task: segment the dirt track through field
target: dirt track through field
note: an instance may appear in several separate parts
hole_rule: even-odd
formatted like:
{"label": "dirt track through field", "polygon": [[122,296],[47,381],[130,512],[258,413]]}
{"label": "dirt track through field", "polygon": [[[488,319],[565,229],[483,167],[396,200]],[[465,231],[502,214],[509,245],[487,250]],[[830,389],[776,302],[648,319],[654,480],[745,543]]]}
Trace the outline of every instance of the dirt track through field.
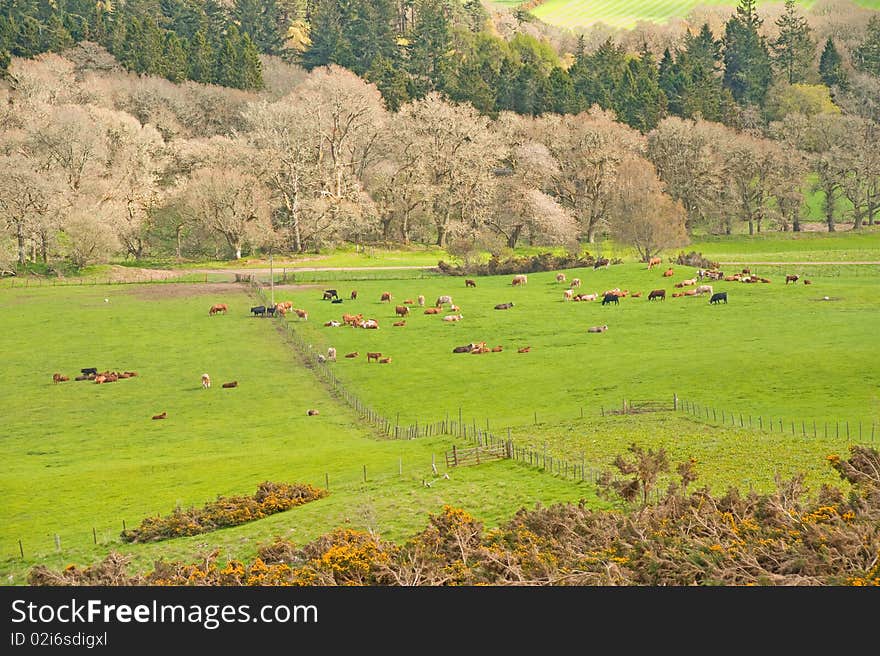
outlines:
{"label": "dirt track through field", "polygon": [[796,266],[815,265],[826,266],[849,265],[869,265],[876,266],[880,265],[880,261],[740,261],[718,261],[719,265],[761,265],[784,266]]}

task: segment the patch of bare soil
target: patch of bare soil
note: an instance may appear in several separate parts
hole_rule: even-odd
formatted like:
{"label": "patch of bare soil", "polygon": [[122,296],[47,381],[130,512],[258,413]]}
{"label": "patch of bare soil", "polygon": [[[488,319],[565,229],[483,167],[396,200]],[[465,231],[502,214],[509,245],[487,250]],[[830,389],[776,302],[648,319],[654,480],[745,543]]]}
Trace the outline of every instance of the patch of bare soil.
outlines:
{"label": "patch of bare soil", "polygon": [[139,282],[160,281],[181,276],[183,272],[172,270],[150,269],[112,265],[107,275],[108,279],[114,282],[130,283],[131,282]]}
{"label": "patch of bare soil", "polygon": [[[826,222],[808,222],[806,223],[802,222],[800,227],[803,232],[828,232],[828,227]],[[835,231],[840,232],[850,231],[853,227],[853,223],[839,223],[835,222]]]}
{"label": "patch of bare soil", "polygon": [[155,300],[186,297],[213,295],[218,297],[218,302],[222,302],[222,295],[240,292],[243,288],[233,283],[160,283],[153,285],[138,285],[126,290],[128,294],[147,300]]}

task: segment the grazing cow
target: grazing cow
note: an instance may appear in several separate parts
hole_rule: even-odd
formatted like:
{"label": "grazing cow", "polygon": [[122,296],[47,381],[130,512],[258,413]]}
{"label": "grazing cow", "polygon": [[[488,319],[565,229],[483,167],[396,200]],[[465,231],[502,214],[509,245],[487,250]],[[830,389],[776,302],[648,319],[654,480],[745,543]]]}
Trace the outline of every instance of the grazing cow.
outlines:
{"label": "grazing cow", "polygon": [[648,263],[648,269],[653,269],[654,266],[659,266],[662,262],[661,258],[657,257],[651,257]]}
{"label": "grazing cow", "polygon": [[462,346],[454,347],[452,353],[468,353],[472,351],[472,350],[476,348],[476,344],[472,343],[467,345]]}
{"label": "grazing cow", "polygon": [[501,352],[503,351],[503,347],[500,345],[494,347],[490,350],[493,352]]}
{"label": "grazing cow", "polygon": [[593,326],[589,328],[588,328],[587,332],[590,333],[602,333],[606,331],[607,331],[608,327],[607,325],[603,325],[601,326]]}
{"label": "grazing cow", "polygon": [[93,368],[85,368],[81,369],[81,373],[86,376],[91,375],[97,375],[97,368],[91,367]]}
{"label": "grazing cow", "polygon": [[518,274],[513,277],[512,282],[512,286],[518,286],[527,284],[527,276],[524,274]]}
{"label": "grazing cow", "polygon": [[674,274],[674,269],[670,268],[663,272],[663,277],[672,277]]}
{"label": "grazing cow", "polygon": [[61,375],[60,373],[54,373],[53,376],[53,383],[58,383],[62,382],[69,381],[69,377]]}
{"label": "grazing cow", "polygon": [[435,306],[439,307],[445,303],[452,304],[452,297],[448,295],[440,295],[437,299]]}
{"label": "grazing cow", "polygon": [[476,287],[476,282],[472,279],[466,279],[465,281],[466,287]]}
{"label": "grazing cow", "polygon": [[648,298],[649,301],[652,301],[656,299],[660,299],[661,301],[665,301],[666,293],[666,289],[655,289],[650,292]]}
{"label": "grazing cow", "polygon": [[338,327],[342,325],[341,322],[334,320],[330,320],[323,325],[326,327]]}
{"label": "grazing cow", "polygon": [[607,293],[603,298],[602,305],[611,304],[611,303],[619,305],[619,298],[616,294],[612,293]]}
{"label": "grazing cow", "polygon": [[152,416],[153,421],[154,420],[158,420],[165,419],[167,416],[167,412],[162,412],[162,413]]}
{"label": "grazing cow", "polygon": [[350,296],[350,300],[356,300],[357,298],[358,293],[357,290],[352,290]]}
{"label": "grazing cow", "polygon": [[266,312],[268,316],[270,316],[274,317],[277,308],[278,307],[274,305],[266,308]]}
{"label": "grazing cow", "polygon": [[439,314],[443,311],[442,308],[432,307],[430,307],[425,309],[424,314],[429,315],[434,315]]}
{"label": "grazing cow", "polygon": [[572,300],[573,296],[573,289],[569,289],[564,291],[564,295],[563,299],[564,301],[568,300]]}
{"label": "grazing cow", "polygon": [[419,295],[417,298],[418,305],[423,307],[425,304],[425,298],[423,295]]}
{"label": "grazing cow", "polygon": [[556,281],[559,282],[565,282],[566,280],[566,275],[563,273],[558,273],[556,276]]}
{"label": "grazing cow", "polygon": [[719,293],[714,293],[710,299],[710,304],[716,304],[722,301],[726,304],[727,302],[727,292],[717,292]]}
{"label": "grazing cow", "polygon": [[515,304],[512,302],[507,302],[509,303],[504,303],[495,305],[493,309],[500,310],[504,310],[512,308]]}
{"label": "grazing cow", "polygon": [[388,357],[384,357],[379,359],[379,363],[381,364],[385,364],[393,362],[392,361],[392,359],[389,355]]}
{"label": "grazing cow", "polygon": [[335,362],[337,357],[337,351],[335,347],[328,347],[327,356],[327,360]]}
{"label": "grazing cow", "polygon": [[403,317],[409,315],[409,307],[405,306],[398,305],[395,309],[396,315]]}
{"label": "grazing cow", "polygon": [[803,280],[804,285],[808,285],[812,284],[811,281],[812,280],[806,279]]}
{"label": "grazing cow", "polygon": [[359,352],[355,351],[356,352],[351,352],[345,355],[344,357],[347,358],[355,358],[359,356]]}
{"label": "grazing cow", "polygon": [[255,306],[250,309],[250,312],[254,314],[254,316],[266,316],[266,306]]}
{"label": "grazing cow", "polygon": [[695,291],[698,296],[705,293],[713,294],[713,287],[710,285],[699,285]]}
{"label": "grazing cow", "polygon": [[336,289],[328,289],[324,290],[322,300],[327,300],[338,299],[339,297]]}
{"label": "grazing cow", "polygon": [[228,308],[227,304],[213,304],[209,310],[209,317],[222,312],[224,314],[228,313]]}
{"label": "grazing cow", "polygon": [[795,283],[799,280],[799,276],[797,275],[786,275],[785,283],[786,285],[790,282]]}
{"label": "grazing cow", "polygon": [[388,292],[383,292],[381,296],[380,302],[390,302],[392,299],[392,294]]}
{"label": "grazing cow", "polygon": [[294,311],[297,315],[299,319],[304,320],[308,320],[308,314],[306,310],[302,309],[293,308]]}
{"label": "grazing cow", "polygon": [[600,258],[596,260],[593,266],[594,270],[604,266],[607,268],[610,264],[610,260],[607,258]]}
{"label": "grazing cow", "polygon": [[448,315],[444,316],[442,320],[448,322],[454,322],[459,321],[463,319],[463,315],[461,314],[457,314],[459,315]]}
{"label": "grazing cow", "polygon": [[406,325],[406,320],[401,320],[397,322],[394,322],[392,325],[395,327],[402,327]]}
{"label": "grazing cow", "polygon": [[201,384],[204,389],[207,389],[211,387],[211,379],[208,373],[203,373],[201,377]]}
{"label": "grazing cow", "polygon": [[234,388],[238,386],[238,382],[236,381],[230,381],[232,382],[227,382],[222,384],[223,389],[224,388]]}
{"label": "grazing cow", "polygon": [[367,361],[368,363],[374,360],[378,362],[381,357],[382,357],[382,353],[380,352],[367,352]]}
{"label": "grazing cow", "polygon": [[526,353],[530,352],[531,348],[530,346],[526,346],[518,349],[517,353]]}
{"label": "grazing cow", "polygon": [[573,278],[570,286],[573,288],[577,288],[581,286],[581,280],[578,278]]}
{"label": "grazing cow", "polygon": [[307,411],[307,416],[315,416],[319,415],[319,411],[316,409],[310,409],[308,410]]}

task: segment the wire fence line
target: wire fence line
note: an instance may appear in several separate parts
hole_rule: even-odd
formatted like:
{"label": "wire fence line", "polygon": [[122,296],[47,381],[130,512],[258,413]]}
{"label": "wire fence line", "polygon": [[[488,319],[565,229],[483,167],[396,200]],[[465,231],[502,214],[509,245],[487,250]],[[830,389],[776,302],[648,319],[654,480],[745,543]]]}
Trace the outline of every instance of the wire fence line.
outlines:
{"label": "wire fence line", "polygon": [[193,273],[176,276],[145,276],[129,280],[96,277],[92,278],[44,278],[29,276],[21,278],[11,277],[0,280],[0,287],[4,288],[59,287],[69,287],[131,285],[156,284],[200,284],[224,282],[232,282],[232,280],[218,280],[221,274]]}
{"label": "wire fence line", "polygon": [[869,422],[861,420],[837,420],[833,422],[801,419],[794,419],[777,416],[737,412],[704,403],[699,403],[673,395],[673,409],[706,422],[716,423],[721,425],[761,431],[772,434],[789,434],[794,437],[813,438],[836,438],[857,439],[862,442],[874,443],[879,430],[876,420]]}

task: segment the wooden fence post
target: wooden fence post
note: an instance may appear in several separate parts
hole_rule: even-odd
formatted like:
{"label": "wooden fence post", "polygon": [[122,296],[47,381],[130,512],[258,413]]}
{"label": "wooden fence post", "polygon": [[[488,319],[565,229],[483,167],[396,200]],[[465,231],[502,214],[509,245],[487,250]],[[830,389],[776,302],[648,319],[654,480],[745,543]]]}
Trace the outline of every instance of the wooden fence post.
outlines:
{"label": "wooden fence post", "polygon": [[367,480],[367,470],[366,465],[363,465],[363,477],[365,483]]}
{"label": "wooden fence post", "polygon": [[24,559],[24,556],[22,542],[20,538],[18,541],[18,542],[20,550],[21,558]]}
{"label": "wooden fence post", "polygon": [[96,531],[95,527],[93,527],[93,538],[94,544],[97,544],[97,540]]}
{"label": "wooden fence post", "polygon": [[454,466],[457,466],[458,464],[457,454],[457,450],[455,445],[453,445],[452,449]]}
{"label": "wooden fence post", "polygon": [[325,489],[329,490],[329,474],[327,473],[325,473]]}
{"label": "wooden fence post", "polygon": [[673,398],[674,410],[677,411],[678,409],[678,398],[676,393],[673,394]]}

